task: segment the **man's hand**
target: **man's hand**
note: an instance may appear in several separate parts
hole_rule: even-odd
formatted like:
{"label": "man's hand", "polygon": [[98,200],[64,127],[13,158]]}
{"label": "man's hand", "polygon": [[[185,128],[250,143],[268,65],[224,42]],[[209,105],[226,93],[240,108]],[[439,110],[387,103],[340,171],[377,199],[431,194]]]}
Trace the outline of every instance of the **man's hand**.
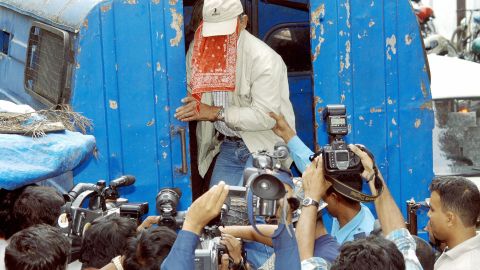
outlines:
{"label": "man's hand", "polygon": [[225,245],[228,251],[230,258],[232,258],[233,262],[236,264],[240,263],[242,259],[242,245],[241,241],[230,235],[226,234],[222,234],[222,238],[220,241],[221,244]]}
{"label": "man's hand", "polygon": [[196,111],[197,105],[197,100],[191,96],[187,96],[181,100],[184,105],[176,109],[174,116],[179,120],[184,122],[193,121],[212,121],[212,122],[217,120],[217,115],[221,108],[222,107],[210,106],[200,102],[200,111],[198,112]]}
{"label": "man's hand", "polygon": [[221,270],[229,270],[229,255],[227,254],[223,254],[221,258],[221,264],[218,268]]}
{"label": "man's hand", "polygon": [[[372,195],[376,196],[377,194],[377,190],[374,184],[375,182],[376,181],[372,181],[375,177],[374,162],[367,153],[363,151],[355,145],[352,144],[348,145],[348,146],[352,152],[358,156],[361,160],[364,170],[361,175],[364,178],[368,180],[368,183],[371,190]],[[380,174],[379,170],[378,173]],[[378,176],[381,177],[381,175]]]}
{"label": "man's hand", "polygon": [[322,156],[318,156],[318,157],[314,159],[303,174],[302,177],[303,183],[302,185],[305,193],[305,197],[310,197],[318,202],[325,194],[327,190],[331,185],[331,183],[325,179],[324,172]]}
{"label": "man's hand", "polygon": [[142,230],[150,228],[153,225],[158,223],[160,219],[160,217],[158,216],[148,216],[137,228],[137,232],[142,231]]}
{"label": "man's hand", "polygon": [[275,134],[283,139],[286,144],[289,140],[296,135],[295,131],[290,127],[285,118],[283,115],[278,115],[273,112],[270,112],[269,115],[271,117],[276,121],[276,123],[272,130]]}
{"label": "man's hand", "polygon": [[208,223],[212,219],[219,215],[222,206],[228,194],[229,187],[222,180],[219,184],[214,186],[200,197],[194,201],[188,210],[185,219],[182,229],[186,231],[190,231],[200,236],[202,230]]}

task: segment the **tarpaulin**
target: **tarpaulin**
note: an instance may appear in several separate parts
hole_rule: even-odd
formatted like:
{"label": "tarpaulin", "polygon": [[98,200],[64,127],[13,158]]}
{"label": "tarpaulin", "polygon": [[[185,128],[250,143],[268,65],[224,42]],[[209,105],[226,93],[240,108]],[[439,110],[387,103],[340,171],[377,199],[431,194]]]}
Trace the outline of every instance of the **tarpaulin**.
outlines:
{"label": "tarpaulin", "polygon": [[84,135],[78,132],[64,131],[66,132],[50,133],[43,137],[33,138],[29,136],[6,134],[0,134],[0,188],[13,189],[42,180],[57,176],[73,169],[80,164],[82,160],[93,151],[95,144],[95,138],[90,135]]}

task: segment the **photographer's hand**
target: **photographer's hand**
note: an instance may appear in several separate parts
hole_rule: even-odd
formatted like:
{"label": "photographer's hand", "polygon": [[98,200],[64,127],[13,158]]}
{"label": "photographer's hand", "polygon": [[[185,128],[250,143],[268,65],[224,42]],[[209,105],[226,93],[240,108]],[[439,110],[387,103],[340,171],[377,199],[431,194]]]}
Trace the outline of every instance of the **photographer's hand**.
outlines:
{"label": "photographer's hand", "polygon": [[287,142],[296,135],[295,131],[290,127],[285,118],[283,115],[278,115],[273,112],[269,112],[269,116],[275,119],[276,123],[272,130],[275,134],[283,139],[285,143],[289,143]]}
{"label": "photographer's hand", "polygon": [[322,156],[318,156],[320,157],[315,158],[305,171],[302,176],[302,185],[305,193],[305,197],[310,197],[318,202],[325,194],[327,190],[331,185],[331,182],[326,181],[324,173],[323,162]]}
{"label": "photographer's hand", "polygon": [[[316,226],[317,208],[312,206],[303,207],[301,213],[297,226],[296,235],[300,258],[301,261],[311,258],[313,255],[315,237],[311,237],[316,234]],[[325,180],[323,169],[323,161],[321,156],[319,156],[309,165],[302,176],[303,182],[303,186],[305,193],[305,197],[309,197],[317,201],[319,201],[326,192],[326,190],[330,187],[331,183]]]}
{"label": "photographer's hand", "polygon": [[153,225],[158,223],[160,219],[160,217],[158,216],[148,216],[137,228],[137,232],[141,231],[141,230],[150,228]]}
{"label": "photographer's hand", "polygon": [[228,251],[229,255],[232,259],[235,264],[239,264],[241,262],[242,258],[242,245],[241,241],[230,235],[226,234],[222,234],[222,238],[220,242],[221,244],[225,245]]}
{"label": "photographer's hand", "polygon": [[213,186],[210,190],[203,194],[203,195],[193,202],[187,212],[182,230],[190,231],[200,236],[203,228],[208,224],[208,222],[212,219],[219,215],[222,206],[228,194],[229,187],[222,181],[217,185]]}
{"label": "photographer's hand", "polygon": [[369,184],[372,185],[374,182],[375,173],[374,166],[374,160],[372,160],[368,154],[360,149],[360,148],[353,144],[349,144],[348,146],[352,152],[356,154],[361,160],[364,170],[361,175],[363,178],[367,179]]}

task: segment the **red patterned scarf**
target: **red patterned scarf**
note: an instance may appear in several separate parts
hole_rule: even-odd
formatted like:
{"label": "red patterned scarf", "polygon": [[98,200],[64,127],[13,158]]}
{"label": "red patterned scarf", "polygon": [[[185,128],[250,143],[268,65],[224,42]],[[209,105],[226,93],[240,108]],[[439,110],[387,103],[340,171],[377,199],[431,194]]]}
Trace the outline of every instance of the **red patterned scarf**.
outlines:
{"label": "red patterned scarf", "polygon": [[196,31],[195,35],[194,44],[191,62],[191,71],[190,87],[192,90],[192,95],[197,101],[197,111],[199,111],[199,106],[201,99],[203,93],[217,91],[234,91],[236,79],[235,75],[236,71],[237,43],[239,35],[239,22],[237,22],[237,31],[230,35],[206,37],[202,37],[202,22]]}

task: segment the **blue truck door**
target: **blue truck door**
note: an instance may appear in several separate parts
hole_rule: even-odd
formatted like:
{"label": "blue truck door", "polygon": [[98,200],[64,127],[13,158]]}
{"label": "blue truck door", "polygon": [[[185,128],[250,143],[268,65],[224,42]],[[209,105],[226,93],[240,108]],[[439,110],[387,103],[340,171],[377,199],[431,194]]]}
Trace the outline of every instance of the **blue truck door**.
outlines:
{"label": "blue truck door", "polygon": [[[348,142],[364,144],[371,149],[394,197],[405,215],[405,201],[413,197],[418,200],[429,196],[428,186],[433,176],[432,161],[432,135],[433,121],[428,66],[418,25],[409,1],[388,1],[310,0],[311,49],[314,81],[313,87],[315,106],[315,122],[317,126],[317,140],[320,145],[327,143],[327,137],[321,113],[326,104],[346,104],[351,133],[347,137]],[[419,225],[425,225],[425,218],[419,220]]]}
{"label": "blue truck door", "polygon": [[101,3],[88,15],[80,29],[76,50],[77,54],[72,104],[77,111],[83,112],[94,120],[99,155],[98,159],[92,159],[75,172],[76,181],[90,181],[101,178],[111,179],[124,174],[133,174],[137,179],[135,186],[126,189],[127,197],[132,201],[148,201],[150,205],[150,213],[155,213],[155,196],[161,187],[179,187],[183,193],[179,208],[185,210],[191,203],[190,175],[188,162],[188,136],[185,124],[177,121],[173,116],[172,110],[180,106],[180,100],[185,94],[185,66],[183,26],[183,10],[182,3],[178,1],[155,1],[145,0],[127,1],[115,0]]}

